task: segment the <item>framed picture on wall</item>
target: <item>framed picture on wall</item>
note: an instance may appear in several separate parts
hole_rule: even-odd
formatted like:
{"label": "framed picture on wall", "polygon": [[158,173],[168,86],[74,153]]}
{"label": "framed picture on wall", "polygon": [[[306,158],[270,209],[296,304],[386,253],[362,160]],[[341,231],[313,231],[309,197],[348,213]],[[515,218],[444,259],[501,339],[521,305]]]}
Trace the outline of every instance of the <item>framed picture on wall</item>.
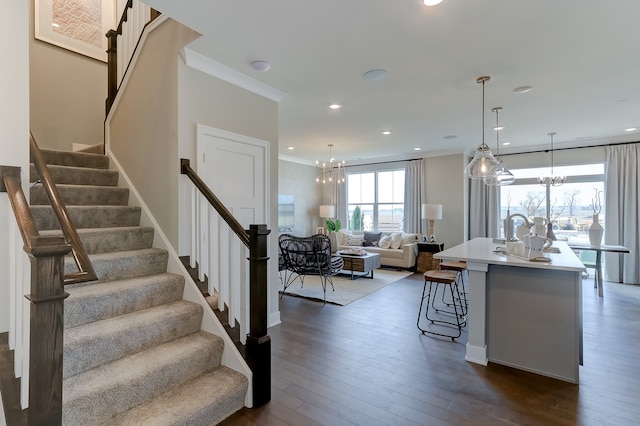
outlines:
{"label": "framed picture on wall", "polygon": [[323,227],[316,227],[316,234],[325,234],[325,228]]}
{"label": "framed picture on wall", "polygon": [[35,38],[72,51],[101,61],[107,62],[107,39],[105,35],[110,29],[115,29],[115,0],[35,0]]}

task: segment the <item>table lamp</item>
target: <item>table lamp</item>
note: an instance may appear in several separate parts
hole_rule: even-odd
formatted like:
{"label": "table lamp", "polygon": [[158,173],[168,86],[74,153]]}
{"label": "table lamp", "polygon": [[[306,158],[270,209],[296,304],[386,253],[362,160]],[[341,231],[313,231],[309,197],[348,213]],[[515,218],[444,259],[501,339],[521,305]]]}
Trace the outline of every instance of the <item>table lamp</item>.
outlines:
{"label": "table lamp", "polygon": [[422,219],[427,219],[429,222],[429,242],[436,243],[436,238],[434,230],[435,228],[434,224],[435,220],[442,220],[442,214],[443,206],[439,204],[422,204]]}
{"label": "table lamp", "polygon": [[319,215],[320,217],[325,219],[325,226],[326,224],[326,220],[329,219],[333,218],[335,215],[335,206],[333,205],[320,205],[319,210]]}

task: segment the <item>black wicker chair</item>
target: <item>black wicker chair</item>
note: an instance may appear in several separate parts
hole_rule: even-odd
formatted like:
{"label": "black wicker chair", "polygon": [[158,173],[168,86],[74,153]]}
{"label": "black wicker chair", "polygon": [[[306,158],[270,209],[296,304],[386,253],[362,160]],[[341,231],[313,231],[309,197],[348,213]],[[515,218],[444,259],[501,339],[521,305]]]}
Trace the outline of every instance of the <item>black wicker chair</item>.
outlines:
{"label": "black wicker chair", "polygon": [[324,303],[326,303],[326,293],[327,281],[333,289],[332,277],[342,270],[343,266],[343,259],[339,256],[332,256],[330,239],[327,235],[319,234],[307,237],[298,237],[288,234],[284,234],[279,237],[279,242],[280,254],[284,262],[283,266],[289,274],[281,275],[283,278],[283,289],[281,297],[295,280],[299,278],[302,286],[304,286],[304,278],[308,275],[316,275],[320,277],[324,295]]}

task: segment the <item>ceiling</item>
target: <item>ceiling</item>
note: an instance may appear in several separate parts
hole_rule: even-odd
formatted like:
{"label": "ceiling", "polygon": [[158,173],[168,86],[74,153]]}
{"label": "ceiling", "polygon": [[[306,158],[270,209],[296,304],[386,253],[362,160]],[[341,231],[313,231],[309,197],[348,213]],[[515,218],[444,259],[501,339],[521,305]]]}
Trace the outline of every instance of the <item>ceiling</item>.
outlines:
{"label": "ceiling", "polygon": [[[195,0],[184,2],[169,0],[144,0],[150,5],[204,35],[188,48],[286,94],[279,103],[279,154],[305,162],[329,160],[329,144],[333,144],[333,157],[350,162],[416,157],[415,148],[420,148],[420,156],[472,152],[482,140],[482,85],[475,82],[478,76],[491,76],[485,87],[485,140],[495,152],[496,142],[494,107],[502,106],[500,142],[510,142],[509,147],[501,146],[501,154],[549,148],[549,132],[556,132],[554,147],[582,146],[640,140],[639,131],[624,130],[640,126],[640,1],[624,0],[600,1],[514,0],[444,0],[439,6],[425,7],[416,0],[334,0],[312,1],[290,0]],[[386,79],[365,81],[363,73],[375,69],[387,70]],[[266,72],[255,71],[250,64],[257,60],[268,61],[272,68]],[[533,86],[529,93],[515,94],[515,87]],[[343,105],[338,111],[327,108],[333,102]]]}

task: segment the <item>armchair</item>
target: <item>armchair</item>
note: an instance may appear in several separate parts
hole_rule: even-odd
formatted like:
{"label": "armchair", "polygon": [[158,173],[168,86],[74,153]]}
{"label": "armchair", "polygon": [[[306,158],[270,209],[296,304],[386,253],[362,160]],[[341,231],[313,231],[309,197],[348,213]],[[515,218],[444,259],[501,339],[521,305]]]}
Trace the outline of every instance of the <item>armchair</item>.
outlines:
{"label": "armchair", "polygon": [[284,270],[291,272],[284,274],[283,284],[284,288],[282,294],[284,294],[289,286],[299,277],[302,287],[304,284],[304,278],[308,275],[316,275],[320,277],[324,295],[324,303],[326,303],[326,292],[327,282],[333,287],[332,277],[342,270],[343,266],[343,260],[341,256],[332,256],[330,238],[326,235],[319,234],[308,237],[298,237],[288,234],[284,234],[279,237],[280,254],[282,257]]}

